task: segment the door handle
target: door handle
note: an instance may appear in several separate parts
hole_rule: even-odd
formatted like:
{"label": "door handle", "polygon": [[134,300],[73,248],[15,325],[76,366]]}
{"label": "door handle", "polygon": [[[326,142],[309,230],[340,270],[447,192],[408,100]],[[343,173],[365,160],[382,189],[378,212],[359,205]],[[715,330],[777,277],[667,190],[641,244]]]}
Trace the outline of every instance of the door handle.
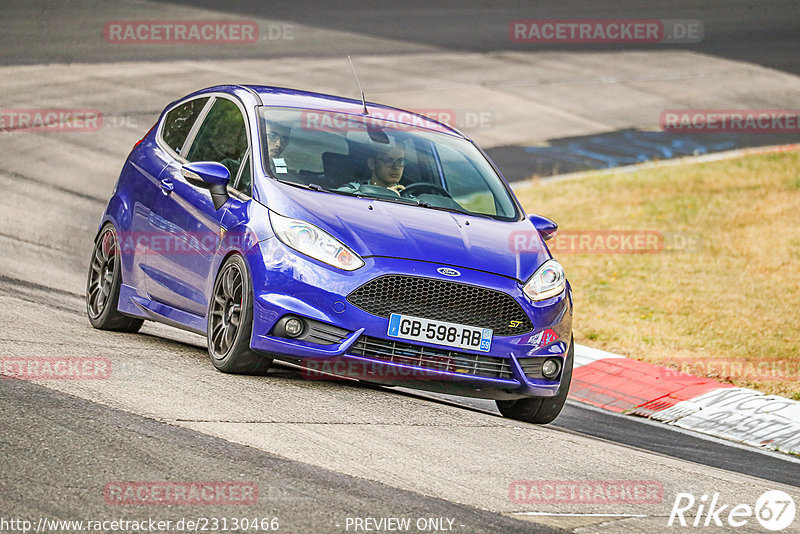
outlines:
{"label": "door handle", "polygon": [[171,178],[165,178],[160,181],[160,187],[162,192],[165,196],[170,194],[174,190],[174,186]]}

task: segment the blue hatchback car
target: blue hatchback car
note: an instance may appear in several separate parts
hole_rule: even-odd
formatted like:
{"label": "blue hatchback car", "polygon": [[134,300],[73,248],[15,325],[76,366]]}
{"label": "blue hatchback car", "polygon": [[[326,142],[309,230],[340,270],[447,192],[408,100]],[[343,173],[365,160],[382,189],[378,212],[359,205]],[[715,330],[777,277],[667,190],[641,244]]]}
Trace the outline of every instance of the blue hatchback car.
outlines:
{"label": "blue hatchback car", "polygon": [[563,270],[544,244],[558,229],[550,219],[526,214],[499,172],[482,150],[456,129],[414,113],[372,103],[276,87],[231,85],[203,89],[170,104],[127,158],[96,235],[87,284],[87,313],[94,328],[134,332],[148,319],[206,335],[211,363],[223,373],[265,374],[274,359],[301,365],[305,377],[336,376],[494,400],[505,416],[535,423],[549,423],[559,414],[567,396],[573,365],[572,292]]}

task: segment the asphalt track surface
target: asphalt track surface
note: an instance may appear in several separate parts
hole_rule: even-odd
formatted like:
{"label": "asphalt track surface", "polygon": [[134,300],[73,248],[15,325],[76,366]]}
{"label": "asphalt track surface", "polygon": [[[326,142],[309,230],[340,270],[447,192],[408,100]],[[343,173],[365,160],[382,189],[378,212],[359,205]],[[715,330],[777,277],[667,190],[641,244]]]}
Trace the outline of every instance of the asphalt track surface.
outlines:
{"label": "asphalt track surface", "polygon": [[[14,490],[2,492],[2,513],[4,517],[55,518],[60,517],[83,520],[108,516],[108,506],[104,490],[108,483],[135,480],[174,480],[253,482],[258,486],[259,504],[236,506],[205,506],[200,513],[195,505],[174,506],[153,511],[159,521],[170,520],[176,523],[182,518],[217,517],[277,518],[283,529],[292,532],[312,532],[345,529],[347,517],[395,517],[401,512],[409,516],[459,518],[453,527],[462,532],[527,532],[530,525],[511,518],[398,489],[378,483],[282,459],[278,456],[118,410],[108,408],[23,381],[4,381],[2,410],[4,439],[0,443],[0,450],[5,464],[4,485]],[[113,519],[142,519],[138,511],[120,507]],[[558,532],[544,527],[541,532]]]}
{"label": "asphalt track surface", "polygon": [[[569,400],[557,419],[549,426],[569,432],[586,435],[635,448],[649,451],[735,472],[754,475],[765,479],[800,487],[800,464],[787,463],[785,455],[755,450],[751,447],[737,444],[643,419],[613,413],[578,402]],[[486,413],[500,415],[492,402],[479,399],[467,399],[444,395],[429,395],[430,398]],[[409,390],[405,390],[409,394],[415,394]]]}
{"label": "asphalt track surface", "polygon": [[[753,63],[800,75],[800,42],[797,38],[800,16],[800,5],[790,0],[763,2],[751,0],[731,0],[650,2],[623,0],[608,4],[586,0],[568,0],[551,3],[503,0],[480,2],[407,0],[401,3],[346,0],[328,3],[290,1],[256,2],[248,0],[226,0],[222,9],[231,18],[257,17],[393,41],[392,45],[379,48],[383,52],[392,53],[417,47],[441,48],[463,52],[530,51],[531,45],[509,42],[508,22],[523,19],[639,19],[698,20],[703,23],[704,35],[700,43],[670,45],[724,58]],[[74,61],[95,61],[151,59],[174,59],[174,51],[145,46],[120,49],[112,53],[92,45],[92,34],[85,31],[93,19],[122,20],[130,7],[144,2],[118,2],[112,7],[105,7],[102,1],[80,2],[81,12],[77,14],[73,3],[33,0],[4,2],[3,10],[13,24],[0,38],[4,51],[0,60],[3,64],[23,64]],[[248,55],[252,57],[297,56],[340,56],[344,54],[376,53],[376,42],[339,39],[299,46],[297,42],[270,41],[266,47],[256,50],[237,50],[230,47],[196,47],[190,54],[197,58],[213,58]],[[542,44],[535,51],[575,50],[661,50],[665,45],[595,44]],[[169,2],[156,2],[164,8],[149,8],[150,19],[164,18],[176,6],[220,11],[220,3],[213,0],[177,0]]]}
{"label": "asphalt track surface", "polygon": [[[0,136],[0,339],[4,356],[109,356],[115,369],[110,380],[30,383],[0,379],[0,455],[0,517],[82,519],[278,516],[285,532],[343,532],[347,517],[453,517],[457,532],[546,532],[553,528],[585,532],[664,532],[676,493],[720,494],[728,503],[752,503],[767,489],[783,489],[798,498],[800,462],[569,403],[556,423],[542,428],[506,420],[479,402],[439,400],[426,395],[349,383],[308,381],[296,369],[278,366],[265,377],[237,377],[216,373],[207,361],[202,338],[149,323],[138,336],[92,331],[84,315],[82,293],[93,233],[126,151],[142,132],[142,124],[92,136],[26,133]],[[796,5],[792,3],[704,3],[701,9],[687,2],[645,9],[641,3],[621,3],[609,13],[590,3],[561,3],[558,8],[532,8],[527,4],[431,6],[406,2],[404,10],[343,4],[325,11],[300,4],[263,4],[261,17],[322,28],[303,44],[278,42],[269,52],[275,56],[317,58],[350,52],[392,54],[495,52],[515,48],[494,31],[516,18],[640,18],[702,19],[705,23],[704,53],[798,73]],[[136,62],[129,84],[152,64],[176,59],[225,60],[241,51],[196,47],[192,50],[140,47],[99,50],[82,28],[91,23],[144,15],[195,18],[200,1],[158,5],[143,2],[83,3],[81,11],[60,2],[15,2],[2,4],[2,65],[32,65],[25,77],[3,81],[17,99],[23,86],[49,102],[81,100],[47,78],[50,68],[37,69],[36,64]],[[252,507],[120,507],[103,501],[104,485],[119,480],[154,481],[244,480],[258,484],[259,504]],[[523,503],[511,501],[508,490],[515,480],[655,480],[664,486],[663,500],[648,504]],[[137,108],[149,122],[172,92],[165,82],[150,107]],[[237,14],[255,13],[253,7],[229,1],[225,6]],[[87,76],[82,91],[104,86],[104,78]],[[754,520],[737,532],[763,532]]]}
{"label": "asphalt track surface", "polygon": [[[581,0],[547,4],[503,1],[486,3],[418,2],[363,4],[349,1],[322,6],[295,2],[226,1],[224,13],[215,9],[217,2],[202,0],[159,2],[82,0],[71,2],[5,1],[0,27],[0,65],[87,63],[259,60],[265,61],[249,81],[298,87],[354,97],[358,94],[344,55],[354,56],[368,98],[405,108],[455,111],[456,125],[484,147],[510,181],[592,169],[602,169],[685,155],[800,141],[800,132],[706,134],[658,132],[658,111],[665,109],[792,109],[797,90],[774,73],[800,73],[797,33],[800,8],[795,2],[615,2],[613,7]],[[578,13],[581,19],[662,20],[685,26],[691,24],[703,28],[701,41],[640,44],[516,43],[509,38],[509,22],[521,19],[575,19]],[[246,45],[110,44],[102,40],[104,25],[110,21],[216,19],[220,17],[258,21],[260,28],[259,42]],[[300,58],[291,69],[270,66],[279,59]],[[627,110],[614,103],[628,102]]]}

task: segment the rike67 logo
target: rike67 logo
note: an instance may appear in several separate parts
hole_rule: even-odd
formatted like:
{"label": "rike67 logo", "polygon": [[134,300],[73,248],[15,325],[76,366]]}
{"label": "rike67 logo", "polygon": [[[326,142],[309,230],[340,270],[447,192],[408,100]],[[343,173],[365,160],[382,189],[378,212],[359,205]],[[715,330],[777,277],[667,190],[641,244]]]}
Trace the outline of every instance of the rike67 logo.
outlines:
{"label": "rike67 logo", "polygon": [[731,527],[738,528],[752,523],[753,516],[763,528],[772,531],[781,531],[789,527],[794,522],[796,511],[796,505],[791,496],[781,490],[770,490],[762,494],[753,505],[743,503],[739,504],[724,503],[720,498],[720,494],[716,492],[710,497],[706,494],[697,498],[691,493],[677,493],[667,524],[668,527]]}

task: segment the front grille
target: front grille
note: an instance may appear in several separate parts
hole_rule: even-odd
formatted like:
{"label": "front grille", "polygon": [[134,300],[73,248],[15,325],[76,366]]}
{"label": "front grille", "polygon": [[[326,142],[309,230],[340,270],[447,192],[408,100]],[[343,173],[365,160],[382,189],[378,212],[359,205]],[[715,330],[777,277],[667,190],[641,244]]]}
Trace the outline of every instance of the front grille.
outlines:
{"label": "front grille", "polygon": [[349,351],[351,354],[379,360],[414,366],[420,368],[467,374],[477,376],[493,378],[511,378],[509,362],[507,359],[436,348],[427,347],[367,336],[361,336]]}
{"label": "front grille", "polygon": [[435,279],[400,275],[386,275],[372,280],[358,288],[348,295],[347,299],[350,303],[371,314],[387,318],[393,313],[408,315],[436,320],[492,329],[495,335],[518,335],[529,332],[533,329],[532,323],[520,306],[510,295],[494,290],[466,284]]}

